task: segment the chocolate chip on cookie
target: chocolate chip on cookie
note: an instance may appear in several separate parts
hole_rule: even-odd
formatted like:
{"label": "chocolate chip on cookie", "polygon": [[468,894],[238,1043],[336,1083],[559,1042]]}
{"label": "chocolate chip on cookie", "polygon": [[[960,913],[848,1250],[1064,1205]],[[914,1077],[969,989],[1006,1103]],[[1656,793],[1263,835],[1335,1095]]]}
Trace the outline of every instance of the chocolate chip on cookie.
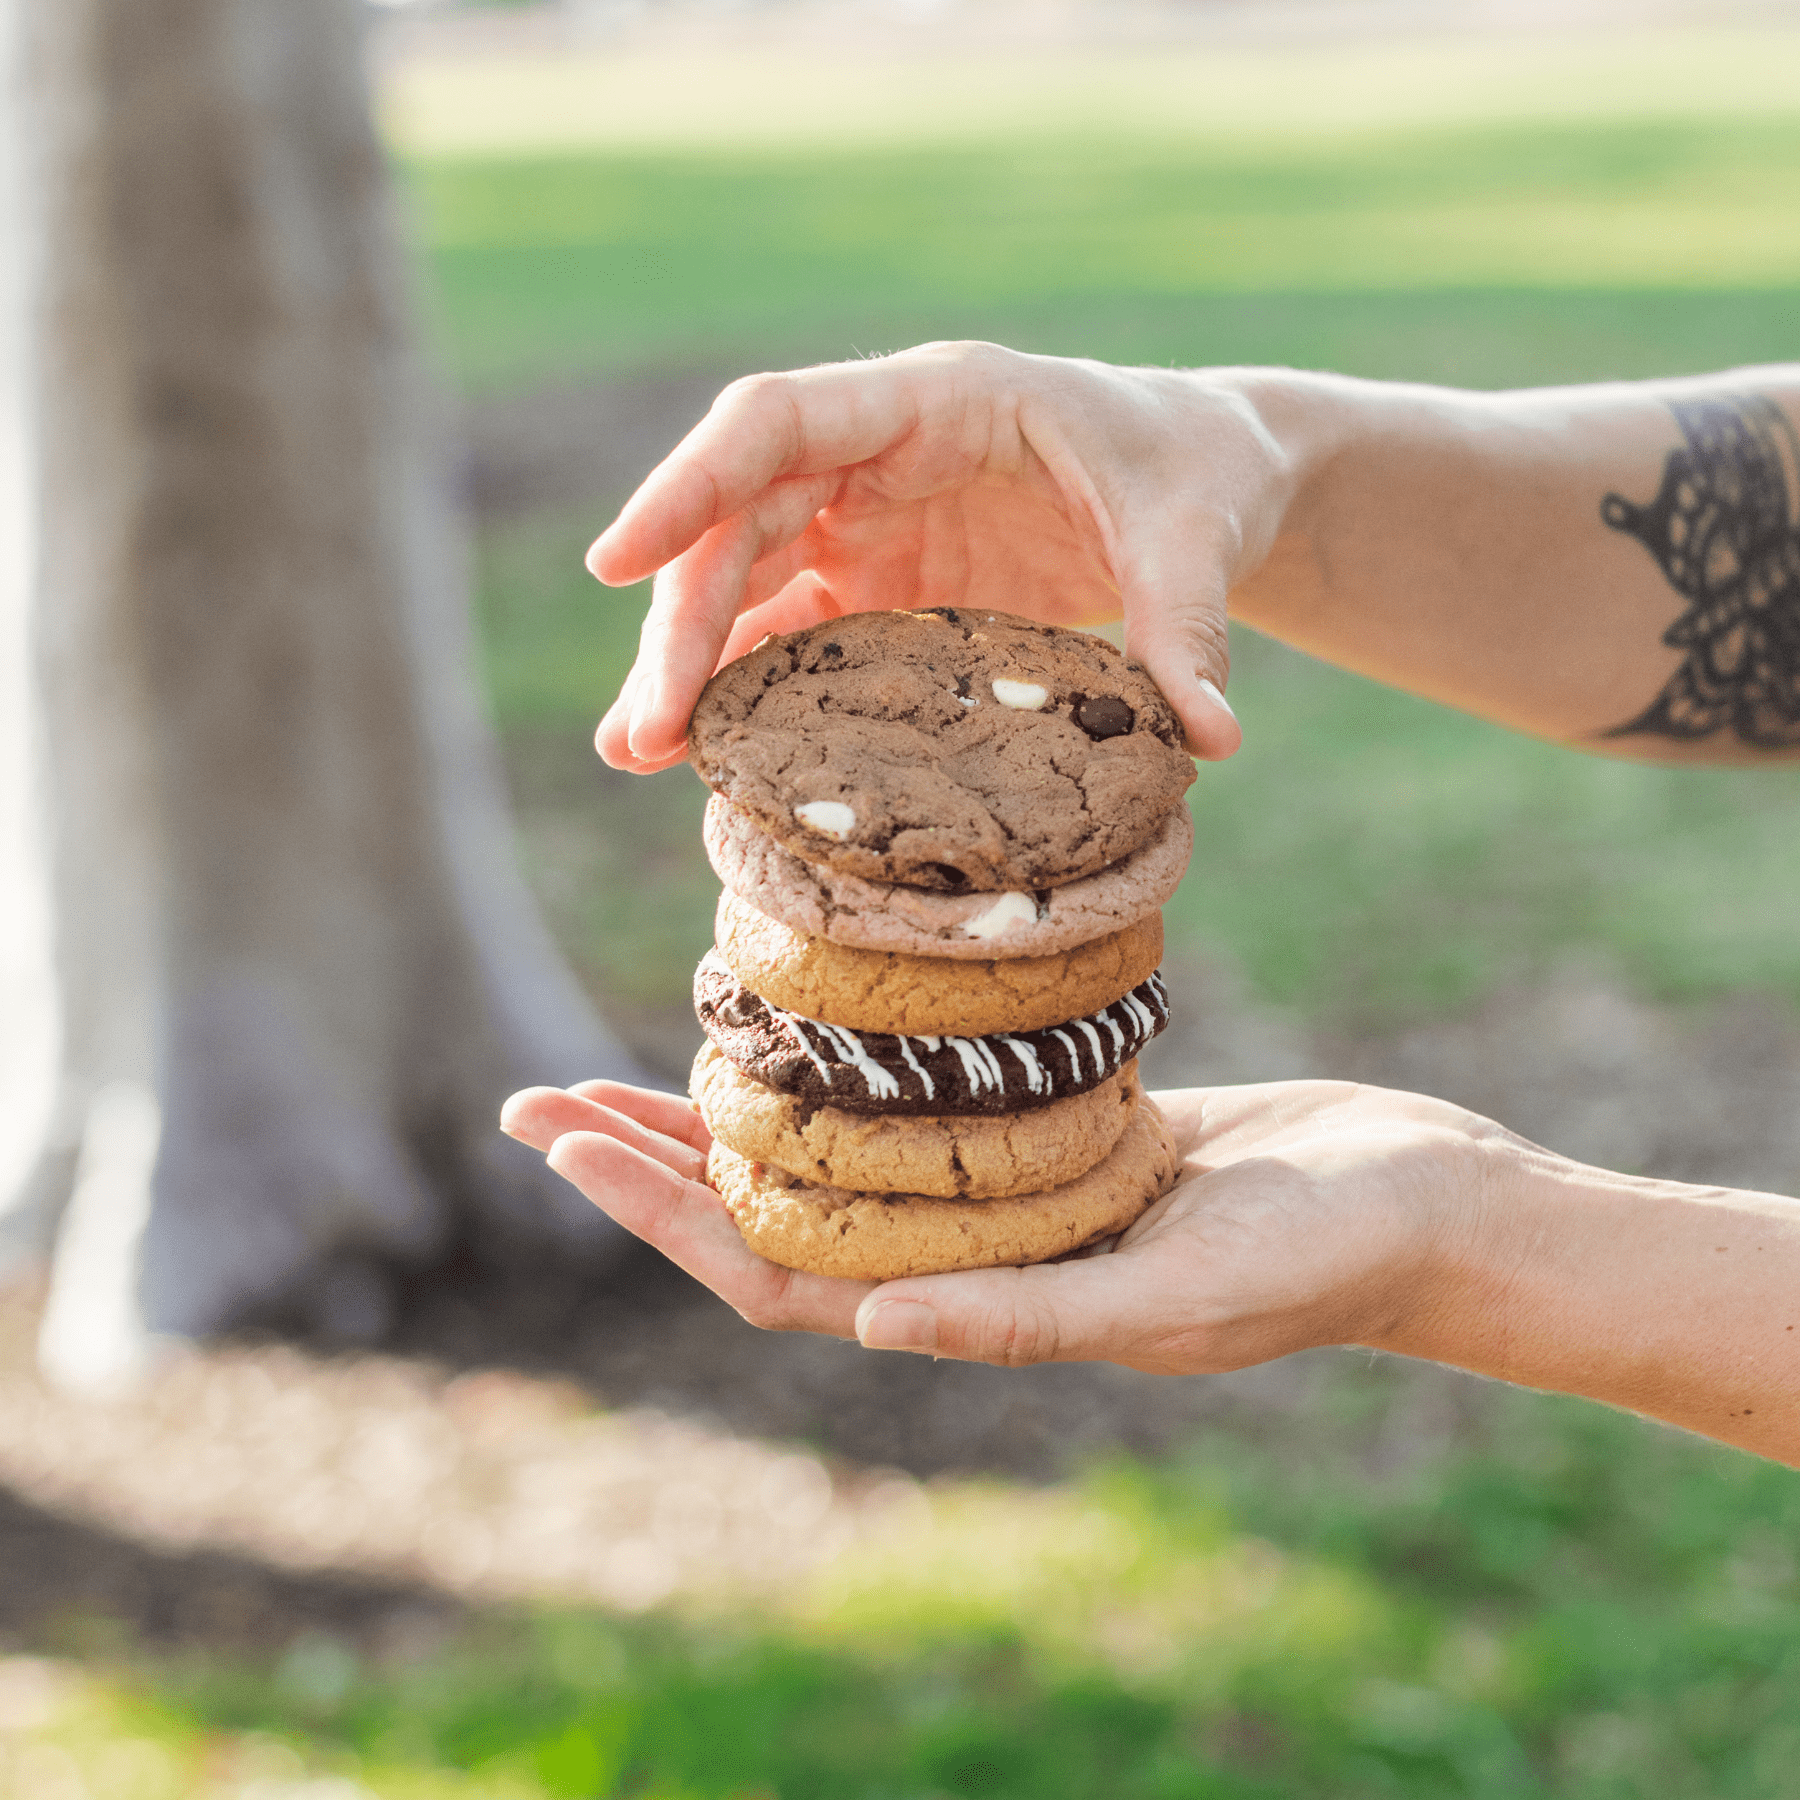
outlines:
{"label": "chocolate chip on cookie", "polygon": [[858,613],[763,643],[712,678],[695,710],[689,733],[690,756],[703,778],[794,854],[848,874],[944,892],[1034,891],[1079,880],[1135,852],[1154,837],[1195,776],[1175,714],[1145,673],[1099,636],[994,613],[948,608],[923,613]]}

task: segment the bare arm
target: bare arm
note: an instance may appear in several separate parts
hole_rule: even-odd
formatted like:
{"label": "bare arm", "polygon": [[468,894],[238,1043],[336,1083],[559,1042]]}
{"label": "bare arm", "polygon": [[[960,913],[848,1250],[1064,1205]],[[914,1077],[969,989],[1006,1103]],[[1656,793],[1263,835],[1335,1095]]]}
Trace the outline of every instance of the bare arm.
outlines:
{"label": "bare arm", "polygon": [[1233,591],[1232,610],[1246,622],[1339,664],[1538,735],[1622,755],[1738,760],[1800,746],[1800,366],[1677,381],[1484,395],[1305,376],[1274,376],[1265,401],[1306,470],[1267,560]]}
{"label": "bare arm", "polygon": [[679,758],[688,711],[711,668],[764,633],[877,606],[990,605],[1071,624],[1124,618],[1128,644],[1176,704],[1197,755],[1229,756],[1240,736],[1226,705],[1225,610],[1329,660],[1539,735],[1618,755],[1745,760],[1800,745],[1800,365],[1671,382],[1482,395],[1275,370],[1148,371],[1022,355],[987,345],[947,345],[736,384],[648,481],[589,555],[610,582],[659,576],[637,668],[598,739],[617,766],[654,769]]}

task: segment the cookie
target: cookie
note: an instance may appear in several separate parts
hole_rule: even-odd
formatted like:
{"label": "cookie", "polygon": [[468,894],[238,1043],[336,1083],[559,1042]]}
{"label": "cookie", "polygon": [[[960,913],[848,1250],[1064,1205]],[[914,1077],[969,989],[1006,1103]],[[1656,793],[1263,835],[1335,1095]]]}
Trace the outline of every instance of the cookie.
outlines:
{"label": "cookie", "polygon": [[705,688],[689,726],[690,757],[703,778],[794,854],[849,875],[952,893],[1024,891],[1062,886],[1122,860],[1149,843],[1195,777],[1175,715],[1147,674],[1098,636],[977,609],[854,614],[763,643],[719,672]]}
{"label": "cookie", "polygon": [[1141,1093],[1134,1063],[1089,1092],[1016,1114],[885,1117],[814,1105],[753,1082],[708,1041],[695,1059],[688,1089],[713,1136],[746,1159],[768,1163],[802,1179],[858,1190],[907,1192],[942,1197],[990,1197],[1037,1191],[1071,1181],[1111,1153]]}
{"label": "cookie", "polygon": [[800,932],[858,948],[972,961],[1053,954],[1133,924],[1158,911],[1174,892],[1190,860],[1194,834],[1191,815],[1184,805],[1170,811],[1149,843],[1119,863],[1068,885],[1029,892],[954,895],[866,880],[800,859],[764,832],[741,810],[716,793],[707,804],[704,833],[709,860],[724,885],[761,911]]}
{"label": "cookie", "polygon": [[1154,1103],[1146,1098],[1137,1105],[1119,1142],[1106,1158],[1073,1181],[1038,1193],[984,1200],[863,1193],[840,1188],[807,1185],[767,1164],[754,1163],[715,1141],[708,1163],[708,1180],[718,1191],[743,1236],[754,1252],[784,1267],[833,1276],[876,1281],[980,1267],[1025,1265],[1064,1255],[1125,1228],[1172,1186],[1178,1163],[1171,1135]]}
{"label": "cookie", "polygon": [[738,980],[715,952],[709,952],[696,971],[695,1006],[703,1029],[733,1063],[755,1081],[813,1104],[883,1115],[992,1114],[1023,1111],[1090,1090],[1121,1070],[1169,1021],[1168,995],[1159,974],[1153,974],[1124,998],[1092,1015],[1039,1030],[969,1038],[868,1033],[827,1025],[772,1006]]}
{"label": "cookie", "polygon": [[1099,1010],[1131,991],[1155,971],[1162,957],[1163,927],[1160,912],[1100,939],[1054,955],[969,962],[859,949],[800,934],[726,891],[719,902],[714,926],[717,953],[746,986],[783,1010],[859,1031],[974,1036],[1003,1031],[1030,1031]]}

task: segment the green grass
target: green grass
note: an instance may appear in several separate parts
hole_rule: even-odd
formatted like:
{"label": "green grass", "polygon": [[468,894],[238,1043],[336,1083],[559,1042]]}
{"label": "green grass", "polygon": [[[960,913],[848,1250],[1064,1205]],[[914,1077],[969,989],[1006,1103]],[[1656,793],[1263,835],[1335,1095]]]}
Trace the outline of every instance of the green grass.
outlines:
{"label": "green grass", "polygon": [[[982,1484],[945,1487],[759,1616],[619,1619],[587,1614],[489,1619],[458,1645],[410,1665],[364,1666],[331,1640],[303,1639],[277,1664],[123,1670],[43,1733],[81,1742],[90,1769],[124,1735],[160,1746],[161,1768],[218,1766],[231,1744],[281,1745],[299,1768],[337,1772],[377,1797],[722,1800],[961,1800],[1370,1800],[1395,1795],[1496,1800],[1777,1800],[1789,1787],[1800,1714],[1800,1475],[1575,1403],[1516,1397],[1497,1411],[1487,1441],[1374,1476],[1347,1426],[1379,1385],[1347,1372],[1305,1440],[1276,1451],[1218,1438],[1157,1469],[1121,1460],[1063,1488],[1023,1491]],[[105,1790],[122,1800],[201,1795],[195,1786]]]}
{"label": "green grass", "polygon": [[[766,352],[772,359],[854,355],[932,337],[986,335],[1049,351],[1148,361],[1271,360],[1407,373],[1420,323],[1439,341],[1530,317],[1535,293],[1586,292],[1590,357],[1532,371],[1530,379],[1645,371],[1629,320],[1607,321],[1613,294],[1726,294],[1724,328],[1666,349],[1711,363],[1780,354],[1791,343],[1792,289],[1800,277],[1800,126],[1783,121],[1452,130],[1278,146],[1047,140],[961,150],[869,151],[828,159],[796,153],[583,156],[421,163],[412,175],[415,204],[432,256],[447,356],[467,384],[491,388],[568,372]],[[1355,322],[1347,333],[1332,328],[1333,305],[1295,306],[1293,295],[1340,296]],[[1474,383],[1515,378],[1506,368],[1461,365],[1445,373]]]}

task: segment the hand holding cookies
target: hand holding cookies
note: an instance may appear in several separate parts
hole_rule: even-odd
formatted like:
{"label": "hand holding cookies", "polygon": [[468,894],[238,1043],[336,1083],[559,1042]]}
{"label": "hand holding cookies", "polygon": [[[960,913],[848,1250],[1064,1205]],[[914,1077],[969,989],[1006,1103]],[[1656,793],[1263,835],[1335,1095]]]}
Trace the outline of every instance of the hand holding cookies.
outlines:
{"label": "hand holding cookies", "polygon": [[1221,693],[1227,678],[1225,592],[1267,554],[1292,485],[1288,459],[1233,381],[1024,355],[987,344],[943,344],[868,361],[751,378],[728,387],[705,418],[650,477],[589,552],[589,567],[608,584],[658,578],[636,665],[597,736],[601,754],[616,767],[647,771],[682,760],[689,712],[714,669],[771,633],[786,633],[844,613],[946,606],[1003,611],[1065,626],[1125,619],[1127,647],[1169,699],[1194,755],[1228,757],[1242,735]]}
{"label": "hand holding cookies", "polygon": [[1341,1083],[1297,1083],[1157,1095],[1178,1162],[1174,1186],[1113,1241],[1067,1260],[876,1281],[787,1269],[754,1253],[704,1178],[713,1141],[699,1113],[676,1098],[600,1081],[569,1090],[532,1089],[508,1103],[506,1129],[549,1154],[552,1167],[760,1327],[859,1338],[865,1346],[1014,1366],[1050,1361],[1104,1360],[1155,1373],[1195,1373],[1235,1368],[1324,1343],[1381,1341],[1402,1349],[1411,1319],[1439,1308],[1474,1224],[1482,1163],[1499,1129],[1445,1104]]}

